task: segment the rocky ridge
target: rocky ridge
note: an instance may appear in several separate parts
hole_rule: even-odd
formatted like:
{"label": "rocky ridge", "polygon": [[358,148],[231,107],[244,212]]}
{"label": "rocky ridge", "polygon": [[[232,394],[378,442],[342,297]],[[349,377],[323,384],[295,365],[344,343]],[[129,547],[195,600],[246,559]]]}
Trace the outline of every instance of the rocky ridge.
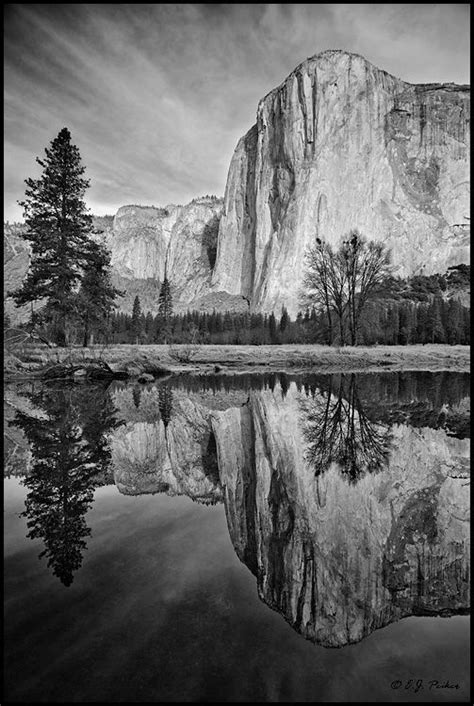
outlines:
{"label": "rocky ridge", "polygon": [[[105,239],[111,253],[111,262],[115,276],[121,279],[116,281],[124,283],[127,290],[136,288],[136,281],[147,283],[153,293],[148,307],[146,299],[142,303],[142,308],[157,313],[159,287],[166,273],[171,285],[175,311],[186,309],[196,299],[208,293],[212,269],[209,254],[204,237],[205,228],[221,216],[222,199],[196,199],[185,206],[168,205],[163,208],[136,206],[122,206],[115,215],[111,231],[105,233]],[[133,298],[129,295],[122,304],[122,308],[131,312]],[[129,282],[135,285],[127,286]]]}

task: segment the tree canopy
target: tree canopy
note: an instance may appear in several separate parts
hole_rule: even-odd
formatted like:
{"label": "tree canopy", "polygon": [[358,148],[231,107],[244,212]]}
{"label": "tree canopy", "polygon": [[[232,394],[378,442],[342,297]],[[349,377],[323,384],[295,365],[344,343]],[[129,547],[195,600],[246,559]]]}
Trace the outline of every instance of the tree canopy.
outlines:
{"label": "tree canopy", "polygon": [[330,244],[318,238],[306,255],[306,268],[303,279],[303,288],[301,294],[301,303],[303,307],[313,307],[318,311],[324,311],[327,317],[329,332],[329,342],[333,344],[337,326],[339,344],[344,345],[348,342],[352,345],[357,345],[362,314],[369,300],[384,284],[390,273],[390,255],[384,244],[366,240],[357,230],[352,230],[335,251]]}

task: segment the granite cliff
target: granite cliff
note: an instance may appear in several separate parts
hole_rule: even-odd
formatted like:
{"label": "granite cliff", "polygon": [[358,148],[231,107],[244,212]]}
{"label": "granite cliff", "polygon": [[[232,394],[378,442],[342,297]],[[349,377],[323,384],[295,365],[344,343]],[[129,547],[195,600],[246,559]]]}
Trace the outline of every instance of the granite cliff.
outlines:
{"label": "granite cliff", "polygon": [[217,260],[212,279],[212,288],[247,297],[253,310],[279,311],[284,303],[292,316],[298,311],[298,293],[303,271],[305,250],[317,235],[334,244],[352,228],[357,228],[370,239],[382,240],[390,247],[398,275],[443,273],[448,266],[468,262],[469,228],[469,87],[450,84],[412,85],[390,75],[355,54],[330,49],[304,61],[282,83],[259,102],[256,123],[238,143],[230,165],[219,233]]}
{"label": "granite cliff", "polygon": [[[242,296],[233,296],[225,292],[211,292],[210,286],[212,271],[215,261],[219,221],[222,213],[222,200],[215,197],[200,197],[185,205],[168,205],[164,207],[129,205],[121,207],[114,216],[94,217],[94,227],[100,233],[96,237],[104,243],[110,252],[114,285],[124,292],[124,296],[118,299],[119,310],[131,313],[135,296],[139,296],[142,310],[157,313],[160,288],[165,272],[171,284],[174,312],[178,312],[193,308],[229,310],[247,310],[247,304]],[[29,305],[17,309],[6,293],[17,288],[26,274],[30,262],[29,246],[20,236],[24,227],[22,223],[8,224],[4,225],[4,294],[6,310],[14,321],[28,318]]]}
{"label": "granite cliff", "polygon": [[209,242],[214,236],[217,241],[217,228],[222,209],[222,199],[204,198],[196,199],[185,206],[169,205],[163,208],[136,206],[125,206],[120,208],[114,218],[112,228],[104,233],[106,242],[111,252],[111,261],[116,281],[127,293],[121,309],[131,312],[135,293],[139,294],[143,309],[157,313],[159,288],[166,272],[171,284],[175,311],[188,309],[190,303],[209,292],[214,256]]}

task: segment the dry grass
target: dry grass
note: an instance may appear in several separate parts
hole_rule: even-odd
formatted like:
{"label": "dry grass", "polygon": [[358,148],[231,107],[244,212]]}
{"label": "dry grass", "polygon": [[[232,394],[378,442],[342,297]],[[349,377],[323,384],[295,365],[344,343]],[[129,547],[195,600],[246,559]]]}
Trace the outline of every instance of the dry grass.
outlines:
{"label": "dry grass", "polygon": [[359,347],[345,347],[338,349],[329,346],[311,345],[283,345],[281,346],[202,346],[194,359],[193,363],[229,365],[233,367],[254,365],[275,368],[310,368],[365,369],[375,367],[399,369],[420,369],[424,368],[469,370],[470,349],[466,346],[431,345]]}
{"label": "dry grass", "polygon": [[[216,364],[232,371],[253,369],[272,370],[298,369],[351,370],[383,369],[388,370],[448,370],[469,371],[470,349],[466,346],[431,345],[355,347],[336,348],[328,346],[295,344],[278,346],[224,345],[197,346],[190,361],[177,360],[176,351],[180,346],[150,345],[116,345],[108,347],[98,346],[88,348],[50,349],[40,345],[32,345],[20,355],[16,354],[26,366],[18,369],[18,375],[37,369],[50,362],[69,362],[76,364],[88,359],[102,359],[115,369],[124,369],[133,366],[143,370],[155,367],[178,371],[212,370]],[[6,371],[9,376],[14,373],[6,365]]]}

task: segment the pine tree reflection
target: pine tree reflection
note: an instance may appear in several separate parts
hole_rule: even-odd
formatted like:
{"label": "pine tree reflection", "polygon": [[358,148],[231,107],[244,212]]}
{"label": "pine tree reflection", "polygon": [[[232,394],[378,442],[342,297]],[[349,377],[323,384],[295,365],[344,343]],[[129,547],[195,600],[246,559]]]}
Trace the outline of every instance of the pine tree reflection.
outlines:
{"label": "pine tree reflection", "polygon": [[363,475],[380,471],[387,464],[391,443],[391,436],[389,427],[374,423],[365,413],[358,393],[355,374],[325,375],[325,390],[321,389],[322,400],[316,398],[316,389],[312,390],[313,400],[303,400],[302,407],[304,422],[303,433],[307,446],[305,458],[314,468],[317,476],[323,473],[335,462],[343,475],[347,476],[350,482],[357,482]]}
{"label": "pine tree reflection", "polygon": [[133,401],[136,408],[139,409],[141,400],[141,390],[139,387],[135,386],[132,391]]}
{"label": "pine tree reflection", "polygon": [[23,516],[27,518],[28,537],[32,539],[42,538],[46,547],[39,556],[46,556],[53,573],[67,587],[73,582],[73,573],[81,567],[83,551],[87,548],[86,538],[91,534],[85,516],[92,503],[95,488],[106,483],[110,456],[106,433],[118,424],[114,418],[114,409],[108,390],[102,386],[86,387],[82,386],[62,387],[50,386],[32,390],[26,395],[35,408],[46,412],[48,419],[38,418],[18,411],[12,424],[23,430],[29,442],[33,458],[30,472],[23,482],[28,489]]}
{"label": "pine tree reflection", "polygon": [[173,395],[171,387],[167,385],[163,385],[165,386],[160,386],[158,396],[159,394],[159,401],[158,405],[162,420],[166,430],[170,421],[172,413],[173,399]]}

